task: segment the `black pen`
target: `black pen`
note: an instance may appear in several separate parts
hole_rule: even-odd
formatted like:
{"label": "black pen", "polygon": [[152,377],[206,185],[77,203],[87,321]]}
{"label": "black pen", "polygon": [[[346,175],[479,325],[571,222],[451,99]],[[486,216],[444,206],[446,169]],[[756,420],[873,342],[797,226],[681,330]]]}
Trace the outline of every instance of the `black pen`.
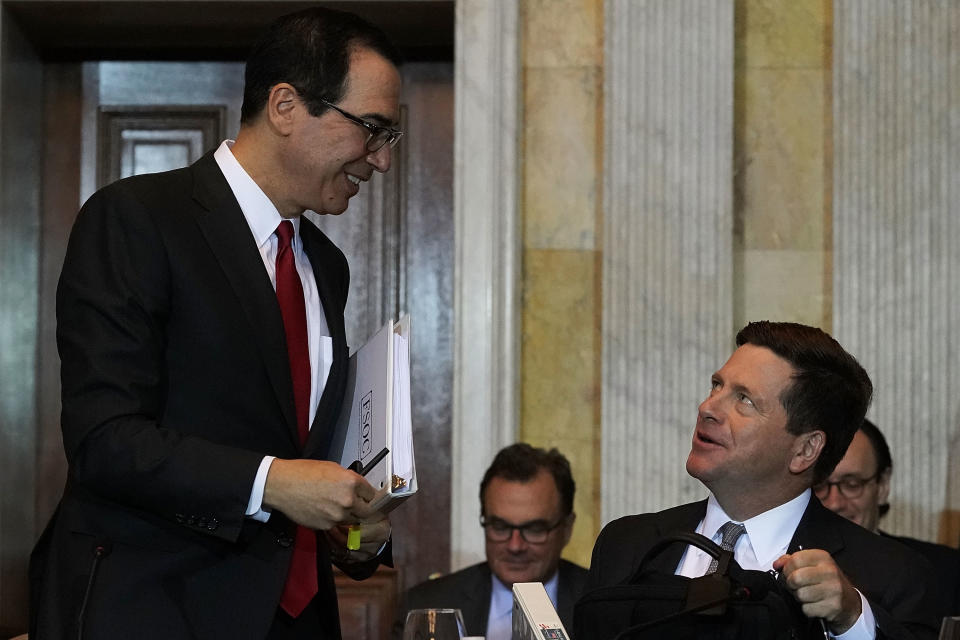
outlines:
{"label": "black pen", "polygon": [[350,464],[347,468],[356,472],[362,476],[366,476],[389,452],[388,448],[384,447],[379,453],[370,460],[370,462],[363,466],[360,460],[356,460]]}

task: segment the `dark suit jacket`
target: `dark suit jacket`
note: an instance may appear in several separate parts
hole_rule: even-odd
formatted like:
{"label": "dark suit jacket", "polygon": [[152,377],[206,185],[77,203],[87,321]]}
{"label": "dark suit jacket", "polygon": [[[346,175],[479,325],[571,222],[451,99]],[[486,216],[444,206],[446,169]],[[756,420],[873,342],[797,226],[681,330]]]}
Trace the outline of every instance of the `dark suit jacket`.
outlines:
{"label": "dark suit jacket", "polygon": [[[211,153],[186,169],[125,179],[98,191],[81,209],[73,229],[57,293],[58,345],[62,362],[62,431],[69,467],[68,482],[58,510],[38,543],[31,561],[33,640],[75,637],[79,607],[86,598],[84,638],[263,638],[275,615],[291,557],[293,524],[277,512],[264,524],[243,515],[262,456],[324,458],[345,389],[347,350],[343,317],[350,274],[343,254],[305,218],[300,226],[333,340],[334,358],[305,451],[298,446],[293,395],[281,315],[274,291],[241,210]],[[339,638],[339,623],[328,549],[323,535],[319,536],[320,614],[324,638]],[[93,571],[93,546],[109,549]],[[364,577],[377,565],[347,568]]]}
{"label": "dark suit jacket", "polygon": [[936,591],[940,601],[938,612],[940,618],[948,616],[960,616],[960,550],[945,545],[937,544],[907,537],[891,536],[881,531],[881,535],[905,545],[924,556],[932,565]]}
{"label": "dark suit jacket", "polygon": [[[487,563],[483,562],[442,577],[419,584],[406,591],[394,631],[394,637],[400,639],[404,620],[408,611],[420,608],[457,608],[461,610],[468,635],[482,636],[486,634],[492,586],[491,572]],[[580,595],[587,576],[587,570],[575,564],[561,559],[559,566],[557,611],[566,629],[572,631],[573,606]]]}
{"label": "dark suit jacket", "polygon": [[[800,549],[822,549],[828,551],[841,569],[868,600],[875,615],[880,638],[936,638],[937,630],[931,601],[932,592],[925,574],[930,569],[924,560],[903,547],[873,534],[826,509],[814,496],[810,501],[787,550],[792,553]],[[601,532],[595,545],[585,593],[596,587],[619,584],[627,581],[639,565],[646,552],[655,542],[672,533],[694,531],[706,513],[706,500],[655,513],[624,517],[608,524]],[[650,567],[671,574],[675,573],[684,552],[684,545],[674,545],[655,558]]]}

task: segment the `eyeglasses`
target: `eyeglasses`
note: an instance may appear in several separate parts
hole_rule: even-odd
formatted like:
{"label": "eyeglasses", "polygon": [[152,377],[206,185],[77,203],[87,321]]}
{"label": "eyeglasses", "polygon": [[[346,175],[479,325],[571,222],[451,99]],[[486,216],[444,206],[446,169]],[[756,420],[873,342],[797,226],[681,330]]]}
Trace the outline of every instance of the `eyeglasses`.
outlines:
{"label": "eyeglasses", "polygon": [[870,482],[877,479],[880,475],[879,473],[867,478],[861,478],[854,476],[845,476],[838,481],[834,482],[827,481],[813,485],[813,491],[820,500],[826,499],[829,495],[832,487],[836,486],[841,495],[849,499],[857,498],[861,496],[866,485]]}
{"label": "eyeglasses", "polygon": [[555,523],[551,525],[544,521],[539,520],[519,525],[514,525],[498,518],[481,516],[480,523],[485,530],[488,539],[495,542],[505,542],[511,539],[514,530],[518,531],[525,542],[532,544],[541,544],[546,542],[551,532],[566,522],[568,516],[563,516]]}
{"label": "eyeglasses", "polygon": [[365,147],[368,152],[373,153],[377,151],[387,144],[392,148],[397,144],[403,135],[402,131],[379,125],[369,122],[342,109],[320,97],[319,101],[324,105],[336,111],[344,117],[354,123],[366,129],[369,135]]}

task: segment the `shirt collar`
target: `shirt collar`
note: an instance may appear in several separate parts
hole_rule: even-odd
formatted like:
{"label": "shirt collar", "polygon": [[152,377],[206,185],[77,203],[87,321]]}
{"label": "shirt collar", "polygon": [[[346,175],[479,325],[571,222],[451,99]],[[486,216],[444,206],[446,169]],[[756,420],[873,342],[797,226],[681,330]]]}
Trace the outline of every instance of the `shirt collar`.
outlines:
{"label": "shirt collar", "polygon": [[[284,218],[279,214],[277,208],[236,159],[231,150],[234,140],[224,140],[215,152],[214,157],[237,200],[258,247],[262,247],[270,238]],[[293,224],[295,230],[294,247],[298,251],[300,216],[289,219]]]}
{"label": "shirt collar", "polygon": [[[772,566],[773,561],[785,552],[804,513],[811,497],[811,490],[807,489],[792,500],[744,521],[747,536],[760,566],[765,567]],[[711,538],[723,524],[734,519],[727,515],[712,493],[708,498],[706,514],[702,526],[703,535]]]}
{"label": "shirt collar", "polygon": [[492,581],[492,588],[490,608],[490,619],[503,615],[512,610],[513,601],[512,590],[505,585],[496,575],[491,573]]}

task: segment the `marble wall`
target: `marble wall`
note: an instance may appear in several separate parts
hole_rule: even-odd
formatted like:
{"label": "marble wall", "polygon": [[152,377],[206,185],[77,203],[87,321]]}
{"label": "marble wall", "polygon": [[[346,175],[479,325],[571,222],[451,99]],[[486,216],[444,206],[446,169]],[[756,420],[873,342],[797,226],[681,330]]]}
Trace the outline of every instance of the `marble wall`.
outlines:
{"label": "marble wall", "polygon": [[736,0],[735,226],[735,328],[743,327],[748,321],[764,319],[794,321],[830,329],[830,80],[831,58],[829,34],[831,14],[830,1],[820,0]]}
{"label": "marble wall", "polygon": [[891,0],[846,0],[836,3],[834,22],[834,163],[833,222],[834,235],[833,310],[836,337],[857,355],[875,382],[874,404],[869,414],[888,438],[894,461],[890,515],[880,523],[884,530],[957,545],[960,531],[960,403],[956,389],[960,379],[960,340],[955,329],[960,323],[960,303],[955,286],[960,279],[960,225],[955,210],[960,194],[960,79],[960,6],[955,2],[895,2]]}
{"label": "marble wall", "polygon": [[483,560],[483,531],[478,525],[477,488],[485,470],[497,451],[517,438],[520,304],[519,291],[522,285],[519,250],[520,229],[518,200],[519,166],[520,71],[519,62],[519,0],[457,0],[456,9],[454,180],[455,255],[454,376],[451,466],[451,563],[453,570]]}
{"label": "marble wall", "polygon": [[948,285],[957,280],[956,227],[947,205],[957,193],[958,62],[947,34],[958,32],[958,10],[953,4],[883,0],[518,0],[520,126],[518,130],[519,347],[516,439],[559,448],[571,458],[578,487],[578,523],[566,557],[586,564],[596,534],[604,522],[622,513],[660,508],[704,494],[682,471],[695,409],[705,390],[707,377],[730,355],[735,330],[752,319],[806,322],[834,332],[869,367],[879,385],[873,414],[889,432],[896,452],[895,507],[886,525],[896,532],[957,543],[960,466],[948,467],[948,456],[960,456],[959,408],[948,401],[960,350],[947,331],[960,312]]}
{"label": "marble wall", "polygon": [[733,231],[734,2],[687,0],[608,0],[605,81],[603,302],[602,521],[630,513],[659,510],[706,495],[703,487],[684,472],[697,405],[709,389],[710,374],[730,355],[733,312]]}
{"label": "marble wall", "polygon": [[597,230],[602,218],[601,201],[603,78],[603,0],[526,0],[520,4],[523,79],[522,190],[523,269],[521,375],[521,419],[518,438],[539,446],[556,447],[570,459],[578,490],[575,498],[576,526],[565,556],[587,566],[599,524],[598,477],[600,429],[599,404],[601,348],[600,333],[600,249]]}

